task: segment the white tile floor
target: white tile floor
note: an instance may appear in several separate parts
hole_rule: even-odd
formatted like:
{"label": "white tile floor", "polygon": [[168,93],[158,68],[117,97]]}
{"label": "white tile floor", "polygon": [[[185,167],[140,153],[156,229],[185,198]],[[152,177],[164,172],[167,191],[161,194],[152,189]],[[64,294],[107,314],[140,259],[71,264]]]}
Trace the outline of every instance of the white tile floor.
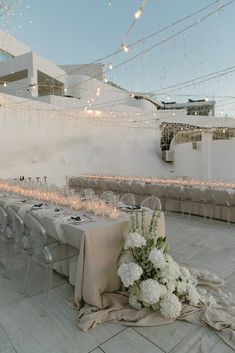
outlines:
{"label": "white tile floor", "polygon": [[[64,302],[64,298],[72,298],[73,290],[64,277],[56,275],[51,297],[48,315],[42,318],[39,313],[43,302],[42,286],[43,282],[41,270],[36,269],[38,280],[33,284],[30,296],[25,297],[20,294],[20,287],[23,277],[21,271],[15,272],[11,280],[0,277],[0,353],[103,353],[169,353],[229,353],[233,351],[209,328],[195,326],[191,324],[177,321],[169,325],[158,327],[130,328],[115,324],[103,324],[92,331],[87,333],[81,332],[77,325],[77,311],[69,308]],[[178,262],[195,267],[211,270],[224,278],[228,290],[235,292],[235,225],[231,225],[229,229],[224,222],[214,221],[204,223],[203,219],[196,217],[189,218],[174,214],[166,215],[166,231],[171,253]]]}

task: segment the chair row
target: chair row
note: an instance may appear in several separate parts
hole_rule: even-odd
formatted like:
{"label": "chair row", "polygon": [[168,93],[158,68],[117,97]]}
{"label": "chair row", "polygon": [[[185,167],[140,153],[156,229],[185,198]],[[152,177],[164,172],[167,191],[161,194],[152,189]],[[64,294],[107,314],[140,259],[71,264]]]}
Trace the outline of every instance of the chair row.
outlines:
{"label": "chair row", "polygon": [[45,294],[45,299],[42,314],[43,316],[47,311],[49,295],[52,284],[53,274],[53,267],[56,262],[64,260],[77,255],[77,250],[72,247],[73,251],[65,252],[67,256],[61,256],[62,251],[58,251],[58,248],[65,246],[58,241],[48,236],[46,230],[36,217],[29,212],[24,219],[11,207],[4,208],[0,206],[0,228],[1,240],[0,244],[2,248],[4,247],[5,252],[1,262],[5,262],[5,269],[2,275],[7,278],[11,279],[11,272],[15,270],[13,267],[17,256],[21,254],[25,257],[24,274],[24,279],[22,289],[21,287],[22,294],[27,295],[29,285],[31,279],[33,263],[36,263],[44,268],[46,273]]}
{"label": "chair row", "polygon": [[[115,206],[132,206],[132,207],[137,205],[136,198],[134,194],[130,193],[123,194],[122,196],[115,194],[114,192],[110,190],[111,191],[105,191],[101,194],[100,199],[112,204]],[[162,210],[161,201],[158,197],[154,196],[149,196],[145,198],[144,198],[140,205],[140,206],[148,208],[155,210],[155,209],[160,211]],[[94,190],[90,188],[86,189],[84,189],[80,190],[80,195],[85,198],[88,199],[92,199],[97,196],[96,195]]]}
{"label": "chair row", "polygon": [[[161,209],[164,211],[179,212],[183,214],[191,214],[203,216],[205,218],[213,218],[226,220],[228,223],[235,222],[235,192],[225,189],[213,189],[208,187],[204,188],[175,185],[156,185],[145,183],[145,194],[143,194],[143,190],[138,184],[138,188],[136,184],[136,192],[127,192],[128,195],[132,193],[135,197],[135,205],[140,205],[145,198],[149,196],[156,196],[161,201]],[[101,191],[101,198],[108,192]],[[100,189],[96,189],[92,192],[100,193]],[[123,189],[121,193],[119,189],[120,194],[124,194],[127,189]],[[116,195],[117,191],[112,189],[108,189],[113,191]]]}

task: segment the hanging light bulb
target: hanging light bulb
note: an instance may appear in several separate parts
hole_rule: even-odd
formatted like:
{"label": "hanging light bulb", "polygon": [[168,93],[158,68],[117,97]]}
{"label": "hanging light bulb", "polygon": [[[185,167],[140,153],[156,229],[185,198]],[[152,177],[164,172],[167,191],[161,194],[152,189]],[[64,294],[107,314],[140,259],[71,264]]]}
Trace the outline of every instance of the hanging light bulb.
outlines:
{"label": "hanging light bulb", "polygon": [[104,79],[104,83],[107,83],[108,81],[105,77]]}
{"label": "hanging light bulb", "polygon": [[135,19],[139,19],[142,14],[143,10],[143,6],[141,6],[135,13],[134,15]]}
{"label": "hanging light bulb", "polygon": [[124,52],[128,52],[129,50],[129,48],[123,43],[121,44],[121,48]]}
{"label": "hanging light bulb", "polygon": [[100,94],[100,87],[97,87],[96,94],[98,97]]}
{"label": "hanging light bulb", "polygon": [[5,83],[4,81],[4,87],[8,86],[7,85],[6,81]]}
{"label": "hanging light bulb", "polygon": [[108,66],[109,70],[112,70],[113,67],[111,61]]}

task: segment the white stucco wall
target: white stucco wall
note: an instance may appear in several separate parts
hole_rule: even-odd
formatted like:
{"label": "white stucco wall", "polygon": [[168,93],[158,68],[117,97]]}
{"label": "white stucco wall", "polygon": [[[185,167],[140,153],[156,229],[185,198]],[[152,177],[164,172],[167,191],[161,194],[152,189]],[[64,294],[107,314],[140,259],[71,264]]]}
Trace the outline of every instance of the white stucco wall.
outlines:
{"label": "white stucco wall", "polygon": [[27,53],[31,51],[30,47],[29,47],[15,38],[10,35],[10,34],[0,30],[0,48],[4,51],[14,56],[18,56]]}
{"label": "white stucco wall", "polygon": [[[131,97],[129,92],[120,89],[112,86],[96,79],[92,79],[87,76],[81,75],[72,75],[67,78],[67,94],[76,97],[80,98],[83,106],[88,106],[88,100],[91,104],[91,108],[98,110],[109,110],[124,111],[123,106],[128,106],[135,109],[137,108],[142,109],[146,111],[156,111],[155,106],[151,103],[145,100],[137,100]],[[99,87],[99,94],[97,97],[97,90]]]}
{"label": "white stucco wall", "polygon": [[228,140],[209,140],[204,142],[197,142],[198,148],[194,150],[191,142],[179,144],[174,146],[174,163],[173,167],[175,176],[185,176],[195,178],[203,178],[217,180],[235,180],[235,137]]}
{"label": "white stucco wall", "polygon": [[117,118],[112,120],[101,116],[85,114],[74,109],[68,110],[55,109],[52,105],[36,101],[28,101],[10,96],[1,95],[2,106],[0,108],[0,146],[1,150],[0,159],[0,177],[37,176],[48,176],[49,180],[60,184],[64,183],[65,175],[78,175],[82,173],[100,173],[147,176],[169,176],[169,170],[159,156],[160,152],[159,144],[160,132],[157,123],[152,126],[142,124],[138,125],[131,122],[124,122]]}

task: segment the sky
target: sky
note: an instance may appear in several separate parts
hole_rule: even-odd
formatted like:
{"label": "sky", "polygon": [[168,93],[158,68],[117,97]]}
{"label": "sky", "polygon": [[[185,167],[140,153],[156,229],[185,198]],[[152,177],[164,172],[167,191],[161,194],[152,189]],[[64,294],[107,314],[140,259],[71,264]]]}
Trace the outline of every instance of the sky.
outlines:
{"label": "sky", "polygon": [[[128,52],[120,51],[116,57],[112,56],[102,61],[107,79],[131,91],[152,92],[161,100],[183,102],[189,98],[196,99],[216,99],[216,114],[222,116],[235,116],[235,71],[219,77],[199,83],[195,78],[210,74],[230,67],[235,65],[235,0],[227,0],[215,1],[213,5],[209,6],[214,1],[205,0],[147,0],[142,15],[134,24],[128,35],[126,35],[133,22],[135,12],[141,5],[144,0],[16,0],[14,10],[10,12],[7,21],[2,17],[2,28],[29,46],[40,55],[57,64],[89,63],[106,56],[119,49],[123,40],[127,47],[139,40],[139,44],[129,48]],[[173,23],[208,5],[207,9],[173,26]],[[185,81],[190,81],[185,88],[174,87],[170,89],[166,87],[178,84]],[[135,59],[118,67],[114,67],[140,53],[143,53]],[[170,25],[169,29],[153,36],[150,35]],[[112,62],[113,70],[107,70],[109,62]],[[232,1],[220,11],[220,6]]]}

